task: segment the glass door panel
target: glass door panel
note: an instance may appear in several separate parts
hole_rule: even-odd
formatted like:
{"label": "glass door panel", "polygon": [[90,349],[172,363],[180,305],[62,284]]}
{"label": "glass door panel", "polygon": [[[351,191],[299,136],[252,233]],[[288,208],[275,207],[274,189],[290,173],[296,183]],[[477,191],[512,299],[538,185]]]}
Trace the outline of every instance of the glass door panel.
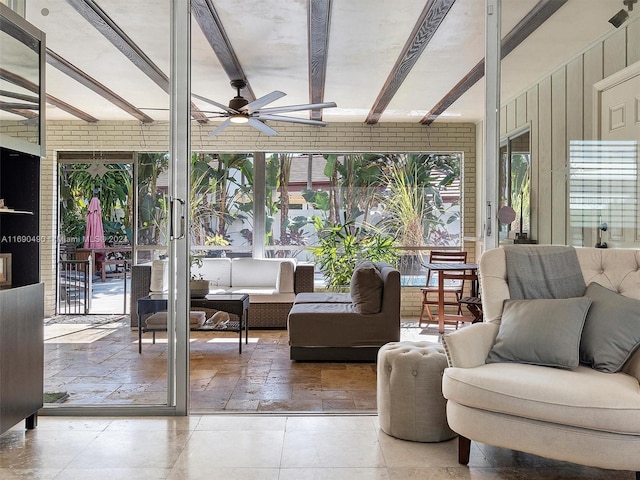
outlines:
{"label": "glass door panel", "polygon": [[[181,57],[172,51],[171,40],[177,31],[188,32],[188,12],[182,12],[179,27],[172,20],[172,7],[188,9],[184,2],[165,0],[147,3],[144,11],[124,0],[103,3],[69,2],[65,0],[35,0],[27,3],[26,18],[47,34],[48,53],[57,61],[47,63],[47,93],[57,108],[47,108],[47,128],[53,139],[47,146],[53,150],[48,156],[55,159],[61,150],[87,152],[83,169],[91,193],[91,183],[101,183],[101,194],[119,198],[113,205],[102,202],[103,226],[113,221],[121,225],[116,237],[106,226],[104,234],[129,244],[130,250],[121,265],[102,258],[109,270],[122,268],[130,291],[149,293],[151,261],[164,258],[168,266],[160,283],[167,284],[167,329],[156,333],[155,344],[150,333],[143,333],[141,354],[138,339],[137,300],[124,302],[126,313],[90,315],[84,313],[51,316],[45,324],[45,401],[50,410],[67,414],[120,414],[175,413],[177,404],[184,403],[185,393],[176,391],[178,365],[186,363],[186,338],[177,339],[174,298],[186,295],[187,286],[176,281],[170,227],[170,200],[177,196],[171,181],[176,169],[188,170],[188,157],[176,155],[169,147],[176,143],[170,104],[172,79],[171,58]],[[79,229],[87,222],[88,203],[73,220]],[[127,153],[128,162],[104,162],[101,156]],[[63,103],[72,89],[82,91],[76,104]],[[67,169],[71,164],[64,164],[59,177],[60,188],[66,188]],[[128,73],[114,80],[106,71],[115,68]],[[104,182],[116,170],[125,175],[105,186]],[[90,269],[94,289],[104,282]],[[135,57],[127,54],[129,49],[146,53],[146,57]],[[142,281],[135,273],[141,268],[146,269],[146,276]],[[150,25],[154,34],[145,34],[143,25]],[[59,246],[60,255],[74,255]],[[188,54],[188,43],[184,41],[180,48]],[[91,194],[83,194],[83,202],[91,201]],[[100,17],[109,19],[108,25],[95,19]],[[61,24],[69,25],[67,29],[52,28]],[[183,382],[187,372],[182,369],[180,374]],[[189,120],[181,118],[183,126]],[[181,349],[182,361],[177,360]],[[69,219],[59,218],[61,224]]]}

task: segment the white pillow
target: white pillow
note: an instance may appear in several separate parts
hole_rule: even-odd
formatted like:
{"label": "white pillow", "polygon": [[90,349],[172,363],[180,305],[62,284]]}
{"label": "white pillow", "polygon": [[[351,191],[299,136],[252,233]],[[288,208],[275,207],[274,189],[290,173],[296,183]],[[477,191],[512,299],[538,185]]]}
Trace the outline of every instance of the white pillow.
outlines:
{"label": "white pillow", "polygon": [[203,258],[201,267],[192,266],[192,274],[201,274],[204,279],[209,281],[211,287],[231,287],[231,258]]}
{"label": "white pillow", "polygon": [[232,259],[231,286],[235,288],[240,287],[259,287],[278,288],[277,282],[280,269],[280,260],[264,259],[242,258]]}
{"label": "white pillow", "polygon": [[154,260],[151,266],[151,270],[150,293],[165,293],[169,291],[168,284],[168,260]]}

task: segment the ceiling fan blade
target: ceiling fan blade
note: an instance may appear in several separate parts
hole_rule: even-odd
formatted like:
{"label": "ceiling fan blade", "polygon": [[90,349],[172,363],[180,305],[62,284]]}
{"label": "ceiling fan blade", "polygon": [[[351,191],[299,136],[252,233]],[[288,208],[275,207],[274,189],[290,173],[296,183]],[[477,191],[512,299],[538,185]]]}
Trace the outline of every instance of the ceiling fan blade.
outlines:
{"label": "ceiling fan blade", "polygon": [[270,103],[286,95],[284,92],[276,90],[253,101],[247,104],[242,110],[251,113],[257,110],[261,107]]}
{"label": "ceiling fan blade", "polygon": [[257,113],[261,114],[264,113],[268,114],[277,113],[285,113],[294,111],[309,110],[313,110],[325,108],[330,108],[337,107],[336,103],[332,102],[324,102],[326,103],[307,104],[286,106],[265,108],[266,109],[260,109]]}
{"label": "ceiling fan blade", "polygon": [[192,93],[191,95],[196,98],[206,103],[208,103],[217,107],[229,113],[240,113],[235,110],[230,108],[227,106],[214,101],[202,96]]}
{"label": "ceiling fan blade", "polygon": [[306,119],[286,116],[274,115],[270,115],[268,114],[264,115],[261,113],[252,118],[254,118],[261,120],[269,120],[303,124],[321,126],[326,126],[327,122],[316,120]]}
{"label": "ceiling fan blade", "polygon": [[218,134],[224,129],[231,124],[231,123],[230,119],[227,119],[220,125],[215,129],[209,133],[209,136],[214,136]]}
{"label": "ceiling fan blade", "polygon": [[273,136],[277,135],[277,131],[268,126],[257,119],[252,117],[248,119],[248,124],[255,128],[263,133],[268,136]]}

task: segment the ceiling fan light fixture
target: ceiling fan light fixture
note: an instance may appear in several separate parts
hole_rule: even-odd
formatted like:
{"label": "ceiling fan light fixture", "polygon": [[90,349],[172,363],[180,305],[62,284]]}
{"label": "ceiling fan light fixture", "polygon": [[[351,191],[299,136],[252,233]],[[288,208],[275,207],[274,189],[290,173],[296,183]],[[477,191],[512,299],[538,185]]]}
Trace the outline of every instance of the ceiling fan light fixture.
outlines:
{"label": "ceiling fan light fixture", "polygon": [[241,114],[234,114],[229,117],[230,122],[232,123],[239,124],[248,123],[249,119],[247,115]]}

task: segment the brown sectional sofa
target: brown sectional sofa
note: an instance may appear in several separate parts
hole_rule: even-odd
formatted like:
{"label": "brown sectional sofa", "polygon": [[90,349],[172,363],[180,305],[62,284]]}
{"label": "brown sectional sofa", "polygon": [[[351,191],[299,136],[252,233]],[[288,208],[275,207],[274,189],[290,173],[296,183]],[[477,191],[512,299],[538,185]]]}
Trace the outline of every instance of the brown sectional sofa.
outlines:
{"label": "brown sectional sofa", "polygon": [[355,286],[352,278],[351,293],[299,293],[288,317],[288,328],[291,359],[302,361],[364,361],[375,362],[379,348],[386,343],[400,340],[400,272],[386,263],[377,263],[375,271],[380,280],[381,289],[373,293],[374,297],[379,295],[379,310],[374,313],[362,313],[363,309],[358,304],[358,299],[369,294]]}

